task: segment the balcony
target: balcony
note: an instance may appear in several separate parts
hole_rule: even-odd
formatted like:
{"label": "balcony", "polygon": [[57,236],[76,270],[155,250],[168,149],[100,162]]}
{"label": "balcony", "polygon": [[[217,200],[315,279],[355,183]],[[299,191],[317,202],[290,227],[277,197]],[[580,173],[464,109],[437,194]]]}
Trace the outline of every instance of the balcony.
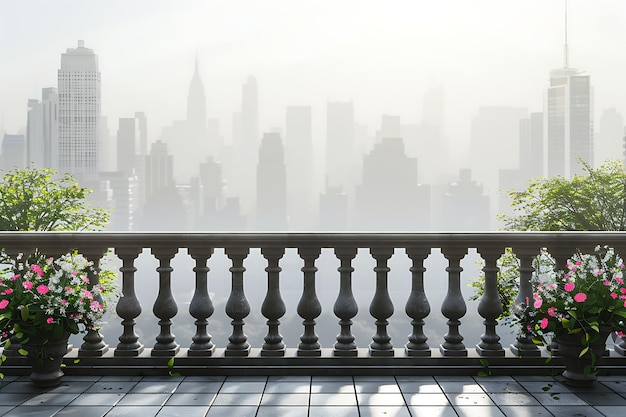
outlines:
{"label": "balcony", "polygon": [[[101,405],[115,409],[131,405],[132,394],[164,394],[152,404],[136,403],[149,415],[148,407],[156,407],[154,414],[183,400],[185,393],[217,394],[210,404],[196,404],[205,410],[223,405],[230,392],[251,394],[232,387],[253,387],[259,401],[241,407],[269,407],[279,381],[299,387],[303,404],[281,403],[277,406],[312,408],[312,415],[324,406],[347,407],[343,416],[379,401],[399,402],[398,416],[418,413],[412,405],[428,405],[452,413],[461,412],[464,405],[491,407],[502,413],[506,401],[552,411],[548,404],[597,406],[598,413],[623,404],[626,342],[619,340],[610,348],[600,367],[601,383],[591,392],[575,392],[558,384],[562,364],[557,356],[547,364],[548,354],[525,339],[517,339],[509,326],[497,323],[501,310],[496,288],[497,258],[510,246],[520,260],[521,300],[530,295],[531,261],[545,247],[561,266],[576,249],[591,250],[598,244],[613,246],[618,253],[626,254],[626,233],[575,233],[172,233],[31,233],[1,232],[0,244],[8,254],[29,253],[36,247],[52,257],[76,248],[88,258],[119,270],[121,298],[102,329],[72,340],[72,350],[65,356],[66,381],[63,386],[44,394],[30,390],[23,376],[29,374],[26,362],[12,350],[2,370],[7,376],[0,395],[13,404],[0,405],[0,411],[36,405],[65,409],[88,402],[89,393],[107,393],[106,388],[130,396],[125,402]],[[465,285],[477,273],[475,259],[479,257],[484,261],[485,295],[479,302],[466,301],[472,290]],[[422,386],[432,388],[443,403],[429,404],[413,398]],[[351,403],[337,404],[316,394],[335,394]],[[196,382],[206,383],[213,391],[185,391]],[[364,394],[398,394],[377,400]],[[511,395],[504,400],[494,394],[504,390]],[[548,383],[559,388],[543,392]],[[340,390],[325,392],[324,384]]]}

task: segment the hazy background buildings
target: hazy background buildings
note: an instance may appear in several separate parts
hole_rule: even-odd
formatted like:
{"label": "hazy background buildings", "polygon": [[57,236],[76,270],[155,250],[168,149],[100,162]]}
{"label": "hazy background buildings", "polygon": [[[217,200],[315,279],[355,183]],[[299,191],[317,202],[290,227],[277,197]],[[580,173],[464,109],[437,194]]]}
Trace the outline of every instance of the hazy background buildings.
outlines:
{"label": "hazy background buildings", "polygon": [[532,0],[516,4],[492,0],[471,2],[448,0],[428,5],[405,1],[320,2],[301,4],[275,0],[260,4],[251,1],[215,2],[189,1],[182,7],[162,1],[124,3],[124,13],[119,13],[118,4],[86,5],[76,1],[1,3],[0,8],[0,126],[2,167],[45,166],[73,173],[82,183],[95,189],[96,202],[115,208],[110,230],[497,230],[496,214],[509,208],[502,190],[523,187],[528,179],[542,175],[571,175],[581,171],[576,158],[598,165],[608,158],[622,159],[624,130],[622,112],[626,106],[626,87],[622,81],[626,59],[616,52],[625,31],[618,16],[626,15],[624,2],[570,0],[565,33],[565,1]]}

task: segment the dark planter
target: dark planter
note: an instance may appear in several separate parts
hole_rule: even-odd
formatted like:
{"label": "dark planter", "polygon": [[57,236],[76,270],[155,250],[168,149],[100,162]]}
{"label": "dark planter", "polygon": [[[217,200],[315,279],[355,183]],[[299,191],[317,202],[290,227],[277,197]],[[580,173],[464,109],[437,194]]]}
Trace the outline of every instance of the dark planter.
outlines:
{"label": "dark planter", "polygon": [[30,378],[34,385],[41,387],[52,387],[60,384],[64,374],[61,368],[64,356],[67,352],[68,346],[69,332],[65,333],[59,338],[54,338],[51,333],[45,333],[33,338],[22,347],[28,352],[28,357],[32,371]]}
{"label": "dark planter", "polygon": [[562,375],[565,379],[565,383],[570,386],[585,387],[593,385],[596,379],[598,361],[604,356],[606,348],[606,341],[612,330],[610,327],[601,327],[599,332],[590,331],[590,338],[589,349],[584,355],[579,356],[584,347],[581,341],[581,337],[585,337],[583,333],[573,334],[569,334],[565,331],[556,335],[556,339],[558,344],[558,354],[563,360],[566,369]]}

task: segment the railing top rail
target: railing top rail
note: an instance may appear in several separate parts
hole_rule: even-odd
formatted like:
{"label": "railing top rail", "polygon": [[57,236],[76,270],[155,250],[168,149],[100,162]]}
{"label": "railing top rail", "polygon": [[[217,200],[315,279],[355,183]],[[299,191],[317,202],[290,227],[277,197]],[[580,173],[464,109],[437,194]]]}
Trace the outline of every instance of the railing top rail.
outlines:
{"label": "railing top rail", "polygon": [[0,247],[12,247],[51,246],[57,244],[63,248],[69,244],[77,246],[135,247],[150,248],[161,246],[185,248],[194,247],[231,247],[235,246],[296,248],[301,247],[317,247],[322,248],[349,247],[368,248],[381,246],[398,248],[419,247],[442,248],[498,248],[511,247],[520,249],[541,247],[569,249],[573,248],[590,249],[597,245],[607,245],[617,248],[626,248],[626,232],[507,232],[500,232],[321,232],[221,232],[217,233],[201,232],[0,232]]}

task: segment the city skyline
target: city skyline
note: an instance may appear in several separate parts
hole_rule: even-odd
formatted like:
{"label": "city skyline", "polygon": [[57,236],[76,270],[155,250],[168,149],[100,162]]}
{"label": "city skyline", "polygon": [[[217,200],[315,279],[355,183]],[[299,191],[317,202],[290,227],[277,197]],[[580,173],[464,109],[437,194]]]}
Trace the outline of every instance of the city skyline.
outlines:
{"label": "city skyline", "polygon": [[[60,53],[81,38],[98,53],[102,78],[102,114],[108,117],[108,129],[115,130],[118,119],[143,111],[148,119],[149,142],[153,143],[173,120],[185,119],[188,85],[197,58],[207,100],[207,118],[220,120],[220,133],[230,141],[232,113],[241,108],[241,86],[251,74],[257,79],[259,91],[259,134],[284,125],[284,108],[300,105],[312,106],[313,144],[323,147],[325,139],[324,118],[326,102],[353,101],[356,122],[366,124],[371,133],[379,127],[381,114],[399,115],[403,122],[419,123],[428,110],[421,104],[428,92],[443,85],[445,130],[457,159],[469,146],[471,120],[482,106],[526,107],[530,112],[542,111],[550,71],[563,65],[563,1],[529,1],[519,5],[487,0],[468,3],[450,0],[426,6],[400,1],[383,5],[371,2],[327,2],[294,5],[277,1],[264,2],[264,7],[252,2],[233,2],[226,5],[209,2],[188,2],[184,10],[162,2],[125,4],[124,14],[111,7],[60,1],[53,6],[31,1],[0,5],[3,64],[0,74],[0,129],[13,134],[26,126],[26,101],[41,96],[41,89],[55,85],[54,78]],[[622,29],[617,17],[626,10],[624,2],[605,0],[591,4],[578,0],[569,0],[569,64],[591,74],[595,95],[594,120],[607,108],[626,109],[626,87],[618,82],[626,61],[616,53]],[[28,15],[39,34],[56,19],[62,28],[37,39],[22,29]],[[27,13],[34,6],[47,18]],[[142,10],[142,19],[129,18]]]}

